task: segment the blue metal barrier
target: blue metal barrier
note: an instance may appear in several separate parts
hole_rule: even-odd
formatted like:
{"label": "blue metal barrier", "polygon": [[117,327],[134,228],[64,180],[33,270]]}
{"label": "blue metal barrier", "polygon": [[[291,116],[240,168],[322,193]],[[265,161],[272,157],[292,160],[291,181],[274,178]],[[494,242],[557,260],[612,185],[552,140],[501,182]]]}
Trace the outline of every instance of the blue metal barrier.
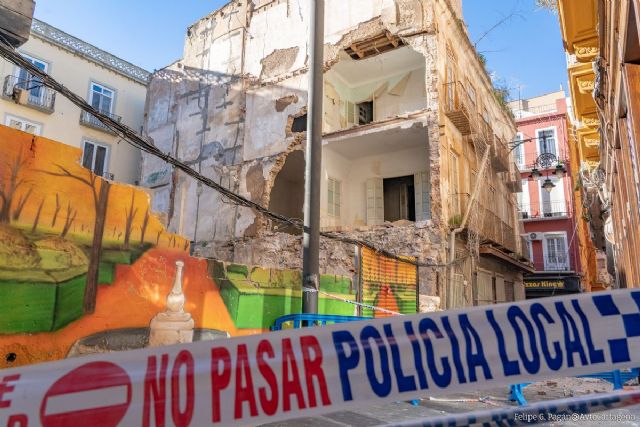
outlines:
{"label": "blue metal barrier", "polygon": [[[632,370],[623,371],[617,370],[606,372],[584,375],[576,376],[579,378],[593,378],[605,380],[613,384],[615,390],[623,389],[624,384],[632,379],[640,377],[640,368],[630,369]],[[523,388],[532,383],[514,384],[510,386],[509,400],[517,402],[521,406],[528,404],[523,394]]]}
{"label": "blue metal barrier", "polygon": [[369,320],[373,318],[368,317],[333,315],[309,314],[306,313],[302,314],[291,314],[282,316],[276,319],[270,331],[277,331],[282,330],[284,323],[293,322],[293,328],[300,328],[304,322],[311,326],[324,326],[328,324],[343,323],[352,321]]}

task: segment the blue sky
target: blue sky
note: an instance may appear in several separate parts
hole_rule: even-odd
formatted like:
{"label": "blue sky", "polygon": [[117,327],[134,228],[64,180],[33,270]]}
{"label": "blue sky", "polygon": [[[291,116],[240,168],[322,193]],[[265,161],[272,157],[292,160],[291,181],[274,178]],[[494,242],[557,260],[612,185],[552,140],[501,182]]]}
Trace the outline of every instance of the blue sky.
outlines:
{"label": "blue sky", "polygon": [[[151,71],[162,67],[181,57],[184,38],[187,26],[224,4],[225,0],[38,0],[35,13],[36,17],[116,55]],[[557,17],[548,11],[535,9],[534,0],[464,0],[464,13],[473,43],[477,41],[484,32],[514,10],[516,15],[487,35],[477,46],[479,51],[485,55],[488,61],[488,68],[511,87],[513,97],[518,98],[518,87],[523,98],[557,90],[561,85],[566,86],[566,66]]]}

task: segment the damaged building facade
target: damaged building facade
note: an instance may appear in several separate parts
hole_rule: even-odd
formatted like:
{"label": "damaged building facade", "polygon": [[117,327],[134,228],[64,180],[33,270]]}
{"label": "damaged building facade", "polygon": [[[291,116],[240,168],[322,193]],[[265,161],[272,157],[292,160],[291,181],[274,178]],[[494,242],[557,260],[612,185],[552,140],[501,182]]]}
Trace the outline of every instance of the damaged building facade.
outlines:
{"label": "damaged building facade", "polygon": [[[461,0],[376,0],[356,1],[326,0],[325,68],[321,224],[324,230],[367,241],[398,255],[413,256],[425,266],[419,268],[419,292],[426,302],[429,296],[441,296],[442,308],[523,299],[522,272],[531,269],[524,256],[517,219],[515,194],[521,181],[507,146],[517,132],[512,118],[496,97],[490,80],[469,39],[462,18]],[[183,58],[150,76],[144,131],[154,144],[224,186],[276,212],[294,218],[302,218],[307,91],[309,4],[307,0],[234,0],[188,28]],[[301,233],[268,220],[247,208],[238,206],[153,157],[143,155],[141,183],[153,191],[153,208],[164,215],[169,229],[193,239],[196,254],[230,261],[273,267],[301,267]],[[320,264],[323,273],[355,274],[354,245],[322,239]]]}

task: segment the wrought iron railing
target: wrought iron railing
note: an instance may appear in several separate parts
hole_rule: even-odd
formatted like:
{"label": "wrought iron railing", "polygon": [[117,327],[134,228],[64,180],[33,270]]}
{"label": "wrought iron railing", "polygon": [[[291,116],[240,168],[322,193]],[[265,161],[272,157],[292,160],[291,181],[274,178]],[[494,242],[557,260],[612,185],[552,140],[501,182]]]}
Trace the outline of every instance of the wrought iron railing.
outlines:
{"label": "wrought iron railing", "polygon": [[570,213],[568,207],[568,203],[565,201],[551,201],[549,202],[544,202],[537,204],[520,204],[518,207],[520,218],[524,220],[533,219],[540,219],[562,217],[568,217]]}
{"label": "wrought iron railing", "polygon": [[570,259],[568,254],[558,254],[556,255],[548,255],[544,257],[542,265],[536,265],[537,268],[543,268],[543,271],[570,271]]}
{"label": "wrought iron railing", "polygon": [[[87,126],[110,133],[115,133],[113,130],[101,122],[97,117],[86,111],[81,111],[80,122],[83,125]],[[119,122],[121,121],[122,117],[111,113],[103,112],[101,113]]]}
{"label": "wrought iron railing", "polygon": [[9,75],[5,77],[3,88],[3,96],[10,98],[17,102],[21,102],[20,90],[26,92],[24,99],[25,105],[32,107],[45,112],[50,113],[54,111],[56,92],[45,86],[43,86],[41,82],[36,79],[23,79],[17,76]]}
{"label": "wrought iron railing", "polygon": [[[484,198],[480,196],[471,209],[471,214],[465,227],[477,232],[481,240],[491,242],[503,247],[515,253],[519,252],[518,251],[515,229],[499,216],[495,212],[496,206],[485,206]],[[454,204],[460,206],[457,213],[454,208],[449,222],[451,227],[456,227],[460,225],[463,216],[470,201],[470,195],[467,193],[459,193],[461,194],[451,196]]]}

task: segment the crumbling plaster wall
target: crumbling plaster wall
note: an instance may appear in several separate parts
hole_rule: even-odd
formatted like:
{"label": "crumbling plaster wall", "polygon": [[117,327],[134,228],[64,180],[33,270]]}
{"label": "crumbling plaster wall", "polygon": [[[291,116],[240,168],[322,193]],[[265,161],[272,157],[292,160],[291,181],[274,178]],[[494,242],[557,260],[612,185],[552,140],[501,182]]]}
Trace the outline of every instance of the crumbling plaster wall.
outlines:
{"label": "crumbling plaster wall", "polygon": [[[172,152],[205,175],[267,207],[271,187],[288,154],[304,147],[304,134],[293,134],[290,129],[293,117],[304,114],[307,100],[307,60],[308,2],[304,0],[236,0],[199,21],[188,29],[183,59],[152,75],[147,104],[145,131],[163,151]],[[387,30],[402,37],[403,41],[425,57],[426,119],[429,125],[425,134],[425,146],[429,147],[432,194],[432,220],[409,226],[350,232],[351,237],[365,238],[380,246],[403,255],[413,255],[423,262],[441,263],[445,258],[443,246],[446,227],[441,220],[441,206],[439,152],[437,48],[434,24],[433,0],[378,0],[358,1],[328,0],[326,4],[325,69],[329,69],[338,59],[338,53],[354,42],[367,39]],[[300,244],[295,236],[270,232],[269,223],[250,210],[226,203],[214,192],[205,188],[200,190],[193,180],[145,155],[142,166],[143,184],[155,189],[154,207],[165,209],[169,228],[195,240],[198,253],[224,259],[268,266],[299,266]],[[347,273],[353,270],[353,247],[322,240],[322,264],[336,273]],[[420,268],[421,293],[435,295],[436,269]]]}

